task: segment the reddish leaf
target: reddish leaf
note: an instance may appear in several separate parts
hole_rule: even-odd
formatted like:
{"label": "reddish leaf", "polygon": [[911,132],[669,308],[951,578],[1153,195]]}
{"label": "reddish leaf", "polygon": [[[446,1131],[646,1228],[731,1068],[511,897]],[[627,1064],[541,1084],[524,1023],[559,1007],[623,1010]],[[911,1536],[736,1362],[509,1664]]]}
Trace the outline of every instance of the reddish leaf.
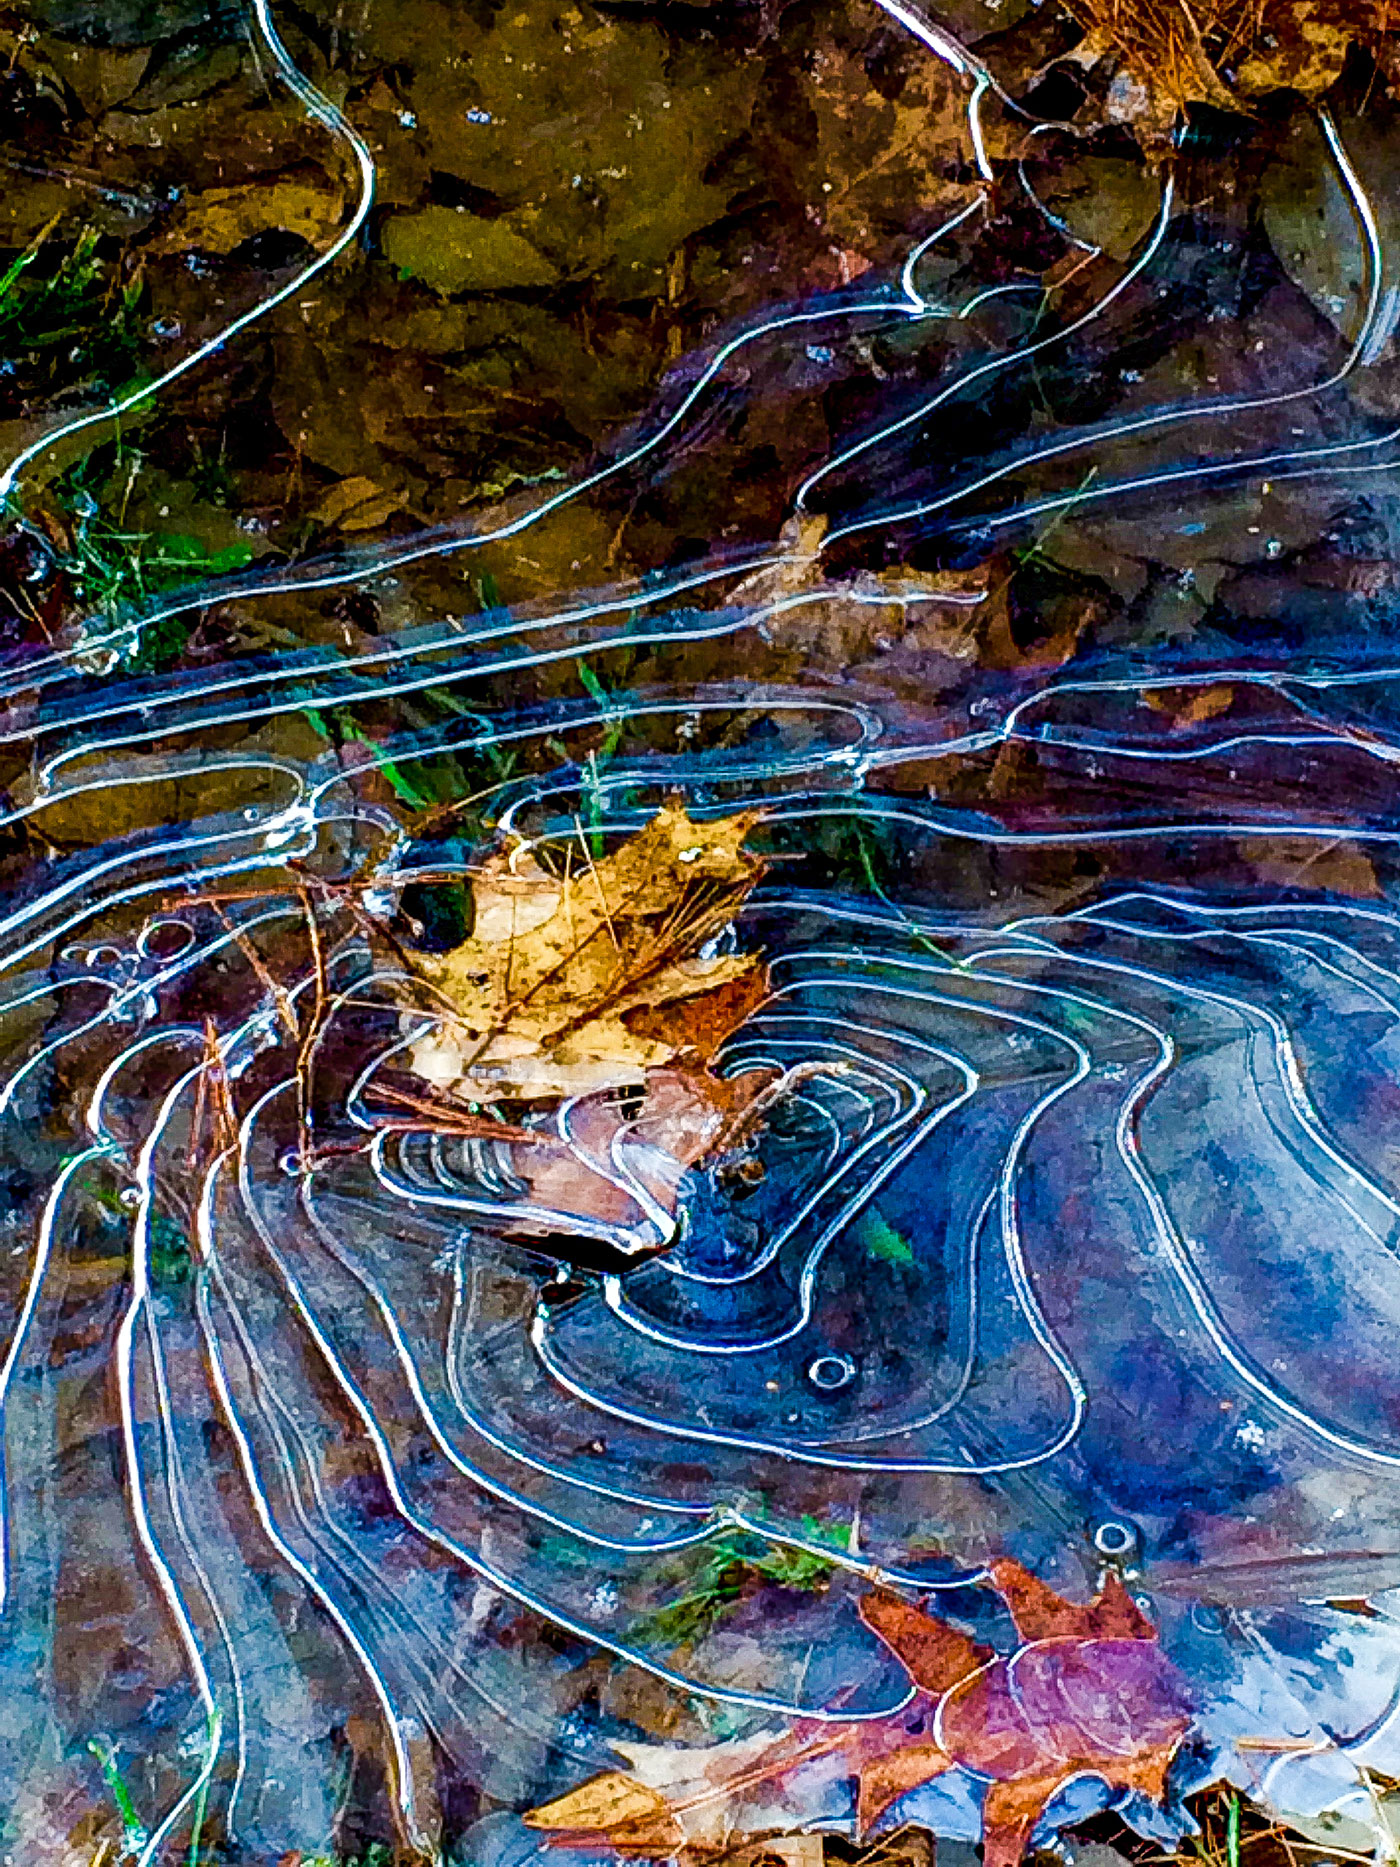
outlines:
{"label": "reddish leaf", "polygon": [[1077,1771],[1061,1769],[1057,1771],[1019,1777],[1013,1782],[993,1782],[988,1789],[983,1810],[983,1867],[1018,1867],[1031,1833],[1042,1812],[1057,1791]]}
{"label": "reddish leaf", "polygon": [[[1114,1577],[1087,1607],[1067,1602],[1013,1561],[994,1563],[991,1576],[1026,1642],[1011,1656],[993,1657],[963,1634],[888,1593],[869,1595],[860,1602],[861,1617],[899,1658],[915,1683],[940,1698],[937,1745],[922,1736],[911,1739],[897,1720],[868,1729],[862,1741],[859,1812],[862,1830],[903,1794],[949,1767],[962,1766],[991,1779],[984,1816],[985,1867],[1015,1867],[1042,1809],[1063,1783],[1080,1774],[1098,1775],[1114,1789],[1139,1789],[1160,1800],[1172,1758],[1190,1724],[1191,1707],[1181,1676],[1161,1650],[1153,1628]],[[883,1754],[874,1748],[883,1738],[889,1747]]]}
{"label": "reddish leaf", "polygon": [[988,1787],[983,1813],[984,1867],[1018,1867],[1037,1820],[1059,1789],[1078,1775],[1099,1776],[1112,1790],[1141,1790],[1160,1803],[1165,1794],[1166,1776],[1180,1735],[1172,1743],[1128,1760],[1100,1757],[1072,1759],[1055,1768],[1022,1773],[1009,1780],[994,1780]]}
{"label": "reddish leaf", "polygon": [[1032,1644],[973,1677],[947,1696],[940,1715],[943,1744],[955,1758],[986,1774],[1005,1779],[1034,1771],[1051,1758],[1090,1765],[1103,1773],[1119,1772],[1145,1754],[1173,1751],[1190,1723],[1190,1709],[1179,1674],[1156,1644],[1136,1641],[1084,1641],[1071,1638]]}
{"label": "reddish leaf", "polygon": [[1008,1780],[1043,1769],[1048,1757],[1043,1733],[1032,1726],[1008,1686],[1007,1663],[1003,1658],[964,1681],[947,1695],[941,1708],[940,1729],[944,1744],[956,1760],[988,1776]]}
{"label": "reddish leaf", "polygon": [[[857,1823],[862,1837],[906,1795],[953,1769],[965,1769],[989,1781],[984,1812],[984,1867],[1017,1867],[1038,1818],[1059,1789],[1077,1776],[1097,1776],[1115,1791],[1134,1790],[1161,1800],[1171,1762],[1192,1719],[1185,1683],[1120,1585],[1110,1585],[1086,1608],[1067,1603],[1013,1562],[998,1562],[992,1576],[1023,1632],[1037,1632],[1010,1655],[996,1656],[959,1630],[884,1589],[865,1595],[858,1604],[862,1620],[901,1662],[917,1690],[897,1714],[842,1726],[800,1726],[735,1772],[705,1773],[710,1790],[677,1802],[671,1814],[679,1819],[717,1793],[732,1812],[754,1791],[822,1758],[857,1781]],[[628,1779],[601,1778],[531,1817],[531,1825],[563,1826],[562,1816],[588,1815],[593,1834],[639,1855],[657,1847],[671,1834],[662,1811],[616,1807]],[[601,1817],[590,1805],[601,1797],[608,1807]]]}
{"label": "reddish leaf", "polygon": [[944,1692],[966,1679],[992,1657],[992,1652],[939,1619],[925,1613],[890,1593],[878,1592],[863,1596],[858,1605],[862,1621],[890,1648],[917,1685],[935,1694]]}
{"label": "reddish leaf", "polygon": [[1043,1751],[1071,1759],[1126,1760],[1164,1748],[1171,1751],[1190,1724],[1191,1710],[1180,1675],[1155,1642],[1128,1640],[1085,1641],[1067,1639],[1029,1645],[1006,1663],[1009,1689]]}
{"label": "reddish leaf", "polygon": [[954,1766],[951,1758],[934,1743],[919,1743],[896,1750],[870,1763],[860,1772],[857,1814],[859,1834],[863,1837],[874,1822],[897,1800],[915,1788],[935,1778]]}
{"label": "reddish leaf", "polygon": [[993,1584],[1006,1603],[1021,1637],[1027,1641],[1059,1637],[1155,1639],[1155,1629],[1133,1602],[1119,1578],[1110,1572],[1099,1595],[1084,1607],[1069,1602],[1011,1558],[1001,1558],[993,1562],[989,1572]]}

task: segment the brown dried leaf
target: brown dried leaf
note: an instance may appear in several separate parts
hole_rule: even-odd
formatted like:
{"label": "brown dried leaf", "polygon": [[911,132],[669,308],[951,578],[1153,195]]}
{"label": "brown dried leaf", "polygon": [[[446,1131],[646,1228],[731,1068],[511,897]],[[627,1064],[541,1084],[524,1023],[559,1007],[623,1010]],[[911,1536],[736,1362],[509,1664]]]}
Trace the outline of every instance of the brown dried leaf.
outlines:
{"label": "brown dried leaf", "polygon": [[893,1594],[873,1593],[862,1598],[858,1605],[861,1619],[897,1657],[915,1683],[931,1693],[940,1694],[963,1680],[993,1656],[990,1650],[935,1616],[930,1616]]}
{"label": "brown dried leaf", "polygon": [[[1244,95],[1260,95],[1286,87],[1312,98],[1327,90],[1341,74],[1351,42],[1359,37],[1363,23],[1360,6],[1344,0],[1288,0],[1288,4],[1267,8],[1268,33],[1240,63],[1236,76],[1237,89]],[[1383,4],[1366,8],[1377,25],[1384,8]]]}
{"label": "brown dried leaf", "polygon": [[1234,702],[1234,688],[1226,683],[1196,688],[1151,688],[1143,690],[1142,701],[1154,711],[1169,715],[1174,726],[1204,723],[1229,711]]}
{"label": "brown dried leaf", "polygon": [[1012,1558],[1001,1558],[990,1564],[990,1579],[1009,1609],[1019,1635],[1025,1642],[1068,1636],[1089,1639],[1156,1639],[1156,1630],[1139,1609],[1116,1574],[1109,1573],[1099,1594],[1084,1607],[1066,1600]]}
{"label": "brown dried leaf", "polygon": [[610,1771],[596,1777],[569,1792],[526,1813],[523,1819],[528,1827],[555,1830],[563,1829],[610,1832],[625,1824],[649,1822],[671,1814],[665,1796],[623,1771]]}
{"label": "brown dried leaf", "polygon": [[380,486],[368,476],[356,475],[342,481],[330,490],[311,515],[320,524],[337,527],[343,531],[367,530],[378,526],[403,506],[400,496]]}
{"label": "brown dried leaf", "polygon": [[678,1821],[669,1813],[622,1823],[606,1832],[607,1844],[624,1854],[654,1859],[665,1859],[674,1855],[685,1842],[685,1833]]}
{"label": "brown dried leaf", "polygon": [[[1110,97],[1110,111],[1144,131],[1161,132],[1164,106],[1171,111],[1195,102],[1238,111],[1254,98],[1285,88],[1316,98],[1338,79],[1353,42],[1369,44],[1379,53],[1393,32],[1390,0],[1216,0],[1067,0],[1068,10],[1090,29],[1087,42],[1096,53],[1111,52],[1123,65]],[[1121,108],[1112,112],[1116,93]]]}
{"label": "brown dried leaf", "polygon": [[624,1013],[624,1022],[631,1033],[672,1045],[677,1055],[693,1056],[706,1063],[714,1056],[725,1039],[757,1010],[771,991],[766,969],[756,966],[712,989],[666,1005],[646,1004]]}
{"label": "brown dried leaf", "polygon": [[751,1070],[729,1080],[706,1071],[672,1066],[650,1070],[647,1075],[647,1095],[632,1126],[638,1137],[686,1167],[700,1160],[741,1123],[745,1114],[774,1080],[770,1070]]}
{"label": "brown dried leaf", "polygon": [[136,92],[152,59],[153,48],[148,45],[112,47],[55,41],[53,55],[57,69],[78,98],[88,116],[96,120],[107,110],[123,102]]}
{"label": "brown dried leaf", "polygon": [[900,1798],[953,1767],[953,1762],[936,1743],[908,1745],[870,1763],[860,1773],[857,1811],[858,1831],[863,1837],[878,1818]]}
{"label": "brown dried leaf", "polygon": [[771,1835],[724,1852],[712,1867],[763,1867],[764,1863],[775,1859],[783,1867],[823,1867],[825,1856],[825,1838],[819,1833],[804,1832],[786,1835]]}
{"label": "brown dried leaf", "polygon": [[1035,1823],[1055,1793],[1077,1771],[1061,1767],[1053,1772],[1021,1777],[1009,1782],[994,1782],[988,1786],[983,1815],[983,1867],[1018,1867]]}
{"label": "brown dried leaf", "polygon": [[843,675],[901,646],[920,655],[935,653],[956,661],[972,660],[995,608],[997,591],[988,587],[994,568],[913,574],[899,567],[841,582],[827,581],[821,554],[827,519],[821,514],[788,519],[779,535],[787,553],[777,565],[758,572],[737,587],[736,599],[777,606],[763,623],[765,637],[780,650],[797,651],[806,667]]}
{"label": "brown dried leaf", "polygon": [[1080,1772],[1093,1773],[1115,1788],[1140,1789],[1160,1800],[1169,1766],[1192,1719],[1184,1682],[1158,1646],[1156,1633],[1115,1575],[1087,1606],[1070,1603],[1013,1560],[1004,1558],[990,1564],[989,1579],[1010,1609],[1022,1644],[1012,1658],[988,1657],[954,1629],[882,1591],[860,1601],[861,1617],[891,1646],[917,1684],[940,1698],[935,1726],[920,1718],[918,1730],[937,1729],[938,1742],[907,1734],[907,1720],[870,1728],[861,1736],[861,1820],[872,1820],[936,1769],[942,1756],[987,1778],[990,1784],[984,1812],[985,1859],[995,1867],[1014,1867],[1044,1806],[1061,1784]]}
{"label": "brown dried leaf", "polygon": [[[472,937],[446,956],[419,960],[419,973],[437,989],[451,1016],[443,1028],[420,1040],[411,1054],[416,1073],[443,1088],[461,1084],[474,1099],[571,1095],[643,1081],[647,1069],[669,1062],[689,1039],[681,1018],[655,1020],[656,1007],[682,1006],[755,976],[768,988],[755,956],[699,957],[699,950],[732,919],[761,872],[761,864],[742,850],[755,813],[697,825],[679,805],[666,805],[645,829],[596,861],[582,842],[551,873],[528,851],[500,851],[484,863],[474,882],[475,919]],[[762,994],[755,983],[735,1000],[715,1000],[710,1009],[721,1019]],[[640,1030],[627,1017],[647,1007],[654,1018],[650,1028]]]}
{"label": "brown dried leaf", "polygon": [[1341,837],[1327,843],[1315,837],[1260,836],[1241,839],[1240,851],[1257,877],[1274,888],[1312,888],[1359,900],[1380,900],[1384,893],[1373,862],[1363,846]]}
{"label": "brown dried leaf", "polygon": [[239,186],[207,190],[190,200],[161,243],[163,249],[180,250],[190,247],[216,253],[229,253],[253,235],[275,229],[301,236],[313,245],[324,242],[341,221],[344,203],[341,191],[327,178],[299,178],[256,182]]}

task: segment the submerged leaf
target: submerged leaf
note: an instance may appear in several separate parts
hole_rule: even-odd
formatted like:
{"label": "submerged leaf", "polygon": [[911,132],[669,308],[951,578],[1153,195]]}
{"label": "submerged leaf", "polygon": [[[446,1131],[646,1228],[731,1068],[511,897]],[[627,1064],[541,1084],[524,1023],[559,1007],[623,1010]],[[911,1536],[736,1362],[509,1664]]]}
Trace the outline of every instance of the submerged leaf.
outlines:
{"label": "submerged leaf", "polygon": [[683,1000],[662,1005],[644,1005],[625,1014],[624,1022],[631,1033],[672,1045],[676,1052],[708,1063],[726,1038],[755,1012],[769,994],[769,984],[765,970],[754,966],[721,984]]}
{"label": "submerged leaf", "polygon": [[1192,7],[1179,0],[1067,0],[1067,9],[1087,27],[1086,38],[1073,54],[1076,63],[1091,64],[1107,53],[1122,64],[1113,89],[1119,104],[1116,115],[1147,131],[1160,133],[1181,106],[1201,102],[1230,111],[1246,107],[1254,99],[1285,88],[1315,98],[1337,81],[1354,42],[1380,50],[1389,30],[1386,5],[1367,0],[1204,0]]}
{"label": "submerged leaf", "polygon": [[311,516],[320,523],[347,531],[373,529],[402,507],[402,500],[397,494],[380,486],[367,476],[359,475],[347,478],[329,490]]}
{"label": "submerged leaf", "polygon": [[1018,1633],[1025,1642],[1064,1637],[1087,1639],[1128,1638],[1155,1640],[1156,1631],[1137,1606],[1116,1574],[1107,1574],[1101,1592],[1085,1607],[1069,1602],[1014,1560],[1002,1557],[991,1564],[990,1578],[1011,1612]]}
{"label": "submerged leaf", "polygon": [[903,1796],[955,1767],[953,1761],[936,1743],[918,1743],[902,1748],[867,1765],[860,1773],[857,1809],[858,1829],[863,1836],[882,1814]]}
{"label": "submerged leaf", "polygon": [[211,189],[191,199],[171,229],[167,242],[176,249],[193,248],[226,255],[254,235],[274,230],[297,235],[313,245],[324,241],[339,223],[343,212],[343,195],[326,177],[318,182],[298,178]]}
{"label": "submerged leaf", "polygon": [[915,1254],[909,1242],[872,1205],[859,1215],[852,1229],[852,1234],[858,1244],[862,1244],[871,1257],[889,1263],[911,1266],[915,1263]]}
{"label": "submerged leaf", "polygon": [[417,278],[444,295],[465,291],[489,291],[547,285],[557,280],[556,270],[523,234],[503,220],[489,220],[445,207],[429,206],[416,213],[395,216],[384,228],[382,243],[387,258],[403,272]]}
{"label": "submerged leaf", "polygon": [[1057,1769],[990,1784],[984,1805],[983,1828],[983,1867],[1018,1867],[1037,1820],[1056,1792],[1076,1772]]}
{"label": "submerged leaf", "polygon": [[889,1750],[865,1757],[860,1772],[860,1809],[863,1828],[910,1789],[955,1764],[990,1779],[984,1818],[985,1858],[994,1867],[1015,1867],[1042,1810],[1062,1784],[1079,1775],[1097,1775],[1115,1789],[1137,1789],[1160,1800],[1171,1761],[1190,1723],[1191,1710],[1180,1675],[1161,1651],[1154,1629],[1114,1575],[1085,1607],[1069,1602],[1010,1558],[992,1563],[989,1578],[1010,1610],[1023,1644],[1010,1656],[994,1657],[957,1630],[887,1592],[868,1595],[859,1603],[862,1619],[900,1659],[916,1686],[939,1697],[936,1745],[920,1734],[912,1743],[903,1722],[891,1720],[861,1741],[887,1731]]}

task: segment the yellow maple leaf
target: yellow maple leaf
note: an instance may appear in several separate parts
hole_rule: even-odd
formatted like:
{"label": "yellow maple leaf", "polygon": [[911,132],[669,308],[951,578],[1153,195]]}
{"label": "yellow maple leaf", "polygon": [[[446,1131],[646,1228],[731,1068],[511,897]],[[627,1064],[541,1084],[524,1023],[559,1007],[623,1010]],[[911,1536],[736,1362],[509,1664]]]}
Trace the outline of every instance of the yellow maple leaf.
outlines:
{"label": "yellow maple leaf", "polygon": [[623,1826],[669,1816],[669,1806],[664,1795],[624,1772],[612,1771],[594,1778],[574,1790],[524,1814],[525,1825],[538,1829],[609,1832]]}
{"label": "yellow maple leaf", "polygon": [[[762,964],[755,956],[703,954],[701,949],[728,925],[760,875],[762,864],[742,847],[757,817],[751,812],[700,825],[679,804],[667,804],[646,827],[607,856],[594,860],[583,840],[558,852],[547,867],[525,846],[492,854],[473,878],[475,920],[471,937],[445,956],[419,958],[416,970],[435,990],[444,1015],[439,1027],[413,1045],[411,1067],[423,1079],[476,1100],[555,1097],[642,1082],[647,1068],[669,1062],[686,1044],[683,1025],[669,1022],[665,1008],[684,1004],[753,974]],[[644,1008],[648,1015],[633,1029],[625,1019]]]}

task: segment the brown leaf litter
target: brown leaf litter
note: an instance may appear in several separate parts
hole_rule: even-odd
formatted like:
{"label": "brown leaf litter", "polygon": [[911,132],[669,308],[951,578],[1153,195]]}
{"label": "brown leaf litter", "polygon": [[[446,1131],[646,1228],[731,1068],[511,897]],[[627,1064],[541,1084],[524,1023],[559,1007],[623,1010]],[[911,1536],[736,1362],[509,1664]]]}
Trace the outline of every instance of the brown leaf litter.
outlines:
{"label": "brown leaf litter", "polygon": [[[510,1146],[510,1172],[528,1203],[604,1227],[656,1228],[657,1209],[674,1215],[685,1170],[747,1141],[788,1080],[769,1067],[724,1077],[709,1066],[722,1043],[769,995],[768,971],[758,955],[715,950],[764,868],[743,846],[758,812],[698,823],[672,802],[609,854],[594,856],[587,831],[547,852],[523,842],[492,852],[472,876],[475,917],[470,937],[442,957],[408,956],[442,1018],[411,1047],[407,1061],[420,1087],[410,1094],[386,1084],[370,1087],[389,1101],[400,1124],[408,1114],[480,1141]],[[533,1113],[569,1099],[568,1126],[527,1126]],[[599,1164],[626,1159],[627,1180]]]}
{"label": "brown leaf litter", "polygon": [[1165,127],[1182,106],[1200,102],[1231,110],[1247,109],[1253,100],[1284,88],[1317,98],[1337,80],[1352,44],[1367,47],[1385,64],[1387,52],[1393,60],[1400,15],[1393,0],[1065,0],[1066,10],[1086,27],[1087,37],[1074,56],[1082,64],[1110,54],[1121,66],[1116,115],[1135,123]]}
{"label": "brown leaf litter", "polygon": [[596,859],[583,830],[549,866],[525,843],[490,855],[473,878],[475,921],[471,937],[442,958],[423,956],[414,963],[421,978],[435,990],[444,1023],[412,1047],[412,1068],[426,1081],[476,1102],[549,1099],[643,1084],[647,1071],[688,1054],[701,1062],[767,993],[766,975],[758,956],[714,952],[707,946],[728,927],[762,872],[761,861],[743,849],[757,812],[697,824],[679,804],[667,804],[640,833]]}

